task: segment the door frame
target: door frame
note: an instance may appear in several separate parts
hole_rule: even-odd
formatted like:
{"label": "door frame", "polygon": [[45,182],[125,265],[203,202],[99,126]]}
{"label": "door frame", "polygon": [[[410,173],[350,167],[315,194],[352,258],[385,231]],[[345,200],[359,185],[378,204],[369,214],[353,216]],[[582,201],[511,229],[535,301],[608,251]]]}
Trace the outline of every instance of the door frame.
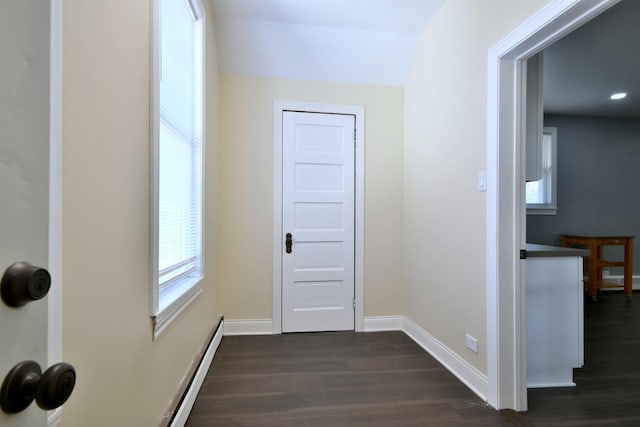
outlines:
{"label": "door frame", "polygon": [[[49,184],[49,217],[48,268],[52,281],[52,285],[48,294],[47,359],[47,367],[62,361],[62,239],[62,142],[62,107],[63,71],[62,42],[63,9],[62,0],[51,0],[50,5],[51,20],[50,55],[50,117]],[[47,426],[61,426],[63,406],[49,412],[47,419]]]}
{"label": "door frame", "polygon": [[358,106],[310,103],[274,100],[273,133],[273,281],[273,298],[272,333],[277,334],[282,334],[282,197],[283,163],[282,159],[283,151],[282,142],[283,128],[282,117],[284,111],[295,111],[304,112],[354,115],[356,123],[355,170],[355,257],[354,261],[355,273],[354,282],[355,310],[355,332],[364,332],[364,188],[365,170],[364,172],[365,110],[364,106]]}
{"label": "door frame", "polygon": [[526,246],[526,215],[524,175],[525,171],[525,87],[526,60],[620,1],[616,0],[553,0],[488,51],[487,170],[487,351],[488,403],[498,409],[507,408],[523,411],[527,409],[526,340],[525,263],[519,259],[519,250]]}

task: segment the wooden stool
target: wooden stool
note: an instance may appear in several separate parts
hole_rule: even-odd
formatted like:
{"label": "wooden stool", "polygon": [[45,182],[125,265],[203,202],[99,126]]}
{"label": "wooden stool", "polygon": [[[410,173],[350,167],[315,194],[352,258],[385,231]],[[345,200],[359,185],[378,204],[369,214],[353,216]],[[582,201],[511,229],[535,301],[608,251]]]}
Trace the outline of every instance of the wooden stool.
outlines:
{"label": "wooden stool", "polygon": [[[602,288],[623,287],[627,299],[631,300],[632,290],[633,260],[633,240],[634,236],[603,236],[581,235],[562,235],[562,246],[569,247],[582,247],[590,250],[590,256],[584,259],[588,270],[588,276],[587,287],[589,295],[593,301],[597,301],[598,290]],[[624,281],[622,286],[617,284],[603,281],[602,275],[604,267],[623,267],[624,271]],[[624,261],[609,261],[604,259],[603,252],[604,246],[624,246]]]}

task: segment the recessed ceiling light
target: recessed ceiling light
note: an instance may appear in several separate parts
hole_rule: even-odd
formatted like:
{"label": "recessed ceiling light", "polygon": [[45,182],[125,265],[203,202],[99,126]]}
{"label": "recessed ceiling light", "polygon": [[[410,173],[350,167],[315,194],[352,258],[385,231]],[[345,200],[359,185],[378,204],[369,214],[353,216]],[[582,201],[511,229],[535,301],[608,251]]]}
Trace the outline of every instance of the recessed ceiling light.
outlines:
{"label": "recessed ceiling light", "polygon": [[626,98],[627,94],[628,93],[620,92],[619,93],[615,93],[610,96],[610,99],[613,100],[620,100]]}

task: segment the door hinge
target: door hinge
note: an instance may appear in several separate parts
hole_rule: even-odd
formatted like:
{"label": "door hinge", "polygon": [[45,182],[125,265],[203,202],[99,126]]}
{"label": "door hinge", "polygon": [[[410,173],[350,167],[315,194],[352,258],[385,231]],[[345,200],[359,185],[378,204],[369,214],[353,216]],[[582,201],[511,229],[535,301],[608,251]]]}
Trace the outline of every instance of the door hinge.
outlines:
{"label": "door hinge", "polygon": [[521,260],[526,259],[527,259],[527,250],[525,249],[521,249],[520,252],[520,258]]}
{"label": "door hinge", "polygon": [[356,306],[356,301],[354,297],[353,302],[353,307],[355,310]]}
{"label": "door hinge", "polygon": [[358,130],[354,129],[354,146],[356,145],[357,137],[357,131]]}

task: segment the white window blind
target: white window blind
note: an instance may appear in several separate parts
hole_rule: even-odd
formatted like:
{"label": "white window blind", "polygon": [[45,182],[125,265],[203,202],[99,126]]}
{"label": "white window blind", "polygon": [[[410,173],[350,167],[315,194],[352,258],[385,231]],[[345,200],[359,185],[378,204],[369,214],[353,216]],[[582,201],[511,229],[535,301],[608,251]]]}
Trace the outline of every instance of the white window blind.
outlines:
{"label": "white window blind", "polygon": [[198,270],[200,247],[200,220],[199,175],[193,166],[199,159],[195,145],[170,127],[161,118],[160,131],[160,183],[159,206],[159,251],[158,262],[159,286],[164,287],[183,277],[187,276]]}
{"label": "white window blind", "polygon": [[556,210],[556,205],[557,145],[557,128],[544,128],[540,149],[539,161],[540,161],[539,167],[541,174],[541,180],[526,182],[526,199],[527,209],[529,214],[555,214]]}
{"label": "white window blind", "polygon": [[199,290],[199,283],[202,276],[202,177],[203,59],[202,20],[199,5],[191,0],[155,0],[154,25],[159,27],[154,29],[154,75],[154,160],[154,211],[156,227],[153,238],[153,309],[154,324],[163,323],[165,319],[171,320]]}

